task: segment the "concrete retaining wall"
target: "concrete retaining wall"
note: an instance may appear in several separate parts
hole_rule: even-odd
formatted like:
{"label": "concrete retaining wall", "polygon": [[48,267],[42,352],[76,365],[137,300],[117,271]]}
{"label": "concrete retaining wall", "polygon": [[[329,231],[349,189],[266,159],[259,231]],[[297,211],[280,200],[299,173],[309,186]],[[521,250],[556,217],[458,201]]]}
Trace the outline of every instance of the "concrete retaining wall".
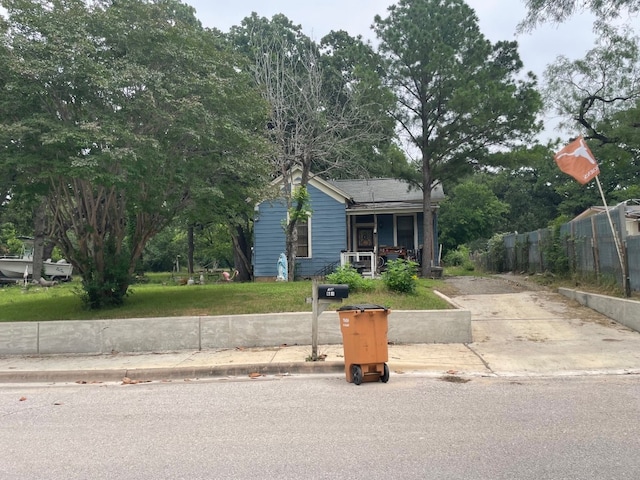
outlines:
{"label": "concrete retaining wall", "polygon": [[633,300],[624,299],[595,294],[564,288],[559,288],[558,292],[563,295],[576,301],[581,304],[594,310],[624,325],[633,330],[640,332],[640,302]]}
{"label": "concrete retaining wall", "polygon": [[[102,354],[114,352],[152,352],[224,348],[311,344],[312,318],[311,312],[251,315],[155,318],[77,321],[21,322],[0,323],[0,354]],[[434,310],[430,311],[392,311],[389,315],[388,341],[394,343],[472,343],[470,311],[464,310]],[[319,344],[342,344],[342,337],[336,312],[330,311],[319,316],[318,339]]]}

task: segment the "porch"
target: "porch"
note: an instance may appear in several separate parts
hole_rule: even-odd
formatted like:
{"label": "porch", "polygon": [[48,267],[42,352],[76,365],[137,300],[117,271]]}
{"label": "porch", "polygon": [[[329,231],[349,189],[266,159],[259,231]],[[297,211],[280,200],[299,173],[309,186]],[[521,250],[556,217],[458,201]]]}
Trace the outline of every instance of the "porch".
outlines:
{"label": "porch", "polygon": [[341,252],[340,261],[341,266],[352,265],[363,277],[375,278],[385,271],[388,262],[399,259],[405,259],[416,262],[420,265],[420,250],[409,250],[402,246],[383,246],[375,248],[379,251],[345,251]]}

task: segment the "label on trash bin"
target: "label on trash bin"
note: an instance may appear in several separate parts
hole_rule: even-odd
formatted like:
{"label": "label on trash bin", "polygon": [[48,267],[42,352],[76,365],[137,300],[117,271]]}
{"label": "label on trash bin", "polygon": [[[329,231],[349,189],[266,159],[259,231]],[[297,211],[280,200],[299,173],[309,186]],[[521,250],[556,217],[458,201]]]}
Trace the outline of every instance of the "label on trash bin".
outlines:
{"label": "label on trash bin", "polygon": [[348,327],[349,327],[349,325],[350,319],[348,318],[342,318],[342,322],[343,326]]}

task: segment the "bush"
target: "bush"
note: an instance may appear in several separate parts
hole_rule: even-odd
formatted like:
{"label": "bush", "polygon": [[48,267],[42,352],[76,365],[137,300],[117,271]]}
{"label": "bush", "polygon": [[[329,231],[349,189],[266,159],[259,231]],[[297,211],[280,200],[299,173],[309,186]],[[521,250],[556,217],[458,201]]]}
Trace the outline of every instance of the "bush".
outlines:
{"label": "bush", "polygon": [[456,250],[448,251],[443,260],[446,266],[460,266],[467,270],[471,271],[474,270],[474,266],[470,259],[470,249],[464,245],[460,245]]}
{"label": "bush", "polygon": [[91,261],[88,270],[82,273],[82,289],[79,293],[83,304],[87,309],[92,310],[121,306],[128,293],[128,288],[131,282],[128,270],[129,253],[125,250],[118,253],[113,240],[108,239],[104,247],[106,251],[105,257],[110,259],[103,267],[102,271],[96,268],[95,263]]}
{"label": "bush", "polygon": [[563,238],[559,226],[552,226],[550,238],[541,244],[543,254],[546,259],[546,264],[547,268],[551,273],[565,277],[568,277],[570,273],[570,260],[563,246]]}
{"label": "bush", "polygon": [[375,287],[372,280],[365,279],[350,265],[346,265],[337,268],[333,273],[329,274],[326,278],[328,282],[336,284],[345,284],[349,286],[349,290],[354,292],[357,291],[370,291]]}
{"label": "bush", "polygon": [[401,293],[415,293],[417,286],[417,271],[418,263],[401,259],[388,262],[386,271],[382,274],[382,279],[384,283],[389,290]]}
{"label": "bush", "polygon": [[502,272],[506,270],[506,247],[504,241],[504,232],[499,234],[495,234],[488,242],[487,259],[487,270],[495,272]]}

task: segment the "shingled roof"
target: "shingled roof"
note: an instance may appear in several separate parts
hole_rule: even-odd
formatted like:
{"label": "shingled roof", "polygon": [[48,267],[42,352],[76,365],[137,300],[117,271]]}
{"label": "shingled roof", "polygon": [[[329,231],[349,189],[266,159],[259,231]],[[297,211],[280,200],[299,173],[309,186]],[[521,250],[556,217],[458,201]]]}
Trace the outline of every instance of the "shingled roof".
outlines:
{"label": "shingled roof", "polygon": [[[341,180],[333,180],[329,182],[341,190],[350,195],[352,200],[356,203],[361,204],[374,204],[396,202],[411,203],[418,202],[422,202],[423,197],[421,189],[410,188],[409,184],[400,180],[387,178],[377,178],[373,179]],[[444,199],[444,193],[440,184],[432,192],[432,203],[438,203]]]}

